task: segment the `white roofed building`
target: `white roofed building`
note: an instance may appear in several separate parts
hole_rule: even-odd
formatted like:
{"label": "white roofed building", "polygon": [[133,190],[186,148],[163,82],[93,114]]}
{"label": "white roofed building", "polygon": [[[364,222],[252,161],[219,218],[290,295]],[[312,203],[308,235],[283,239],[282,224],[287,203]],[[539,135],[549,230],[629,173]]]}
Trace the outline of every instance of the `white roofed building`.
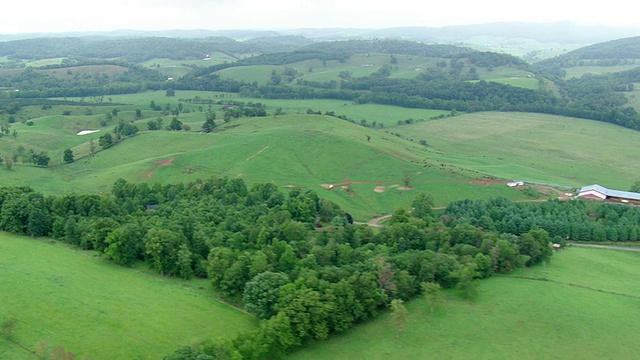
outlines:
{"label": "white roofed building", "polygon": [[577,198],[600,200],[609,202],[640,205],[640,193],[608,189],[602,186],[596,184],[594,185],[589,185],[581,188],[578,193]]}

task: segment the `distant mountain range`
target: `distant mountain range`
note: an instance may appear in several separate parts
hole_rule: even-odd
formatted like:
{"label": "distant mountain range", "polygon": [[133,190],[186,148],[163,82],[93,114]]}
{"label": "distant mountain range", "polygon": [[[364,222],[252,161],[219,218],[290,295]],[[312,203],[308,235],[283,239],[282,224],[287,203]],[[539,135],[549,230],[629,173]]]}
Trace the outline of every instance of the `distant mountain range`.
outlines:
{"label": "distant mountain range", "polygon": [[256,30],[172,30],[153,31],[123,30],[96,32],[10,34],[0,34],[0,41],[5,41],[44,37],[175,37],[184,38],[227,37],[241,41],[258,38],[274,37],[286,35],[302,36],[317,41],[353,39],[393,38],[431,43],[451,43],[468,42],[472,39],[491,37],[498,38],[514,38],[527,39],[545,43],[572,44],[587,45],[622,38],[640,35],[640,28],[596,26],[580,25],[568,22],[544,23],[501,22],[477,25],[468,25],[437,27],[402,27],[378,29],[332,28],[304,29],[296,29],[280,31]]}

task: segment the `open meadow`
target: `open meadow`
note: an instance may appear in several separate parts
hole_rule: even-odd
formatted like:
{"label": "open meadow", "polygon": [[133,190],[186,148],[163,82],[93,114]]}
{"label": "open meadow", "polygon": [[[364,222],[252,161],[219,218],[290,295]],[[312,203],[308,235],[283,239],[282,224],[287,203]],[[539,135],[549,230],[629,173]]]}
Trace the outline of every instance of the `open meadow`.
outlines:
{"label": "open meadow", "polygon": [[[506,180],[521,180],[579,187],[593,183],[624,190],[636,181],[640,166],[634,160],[635,150],[640,142],[640,135],[635,131],[605,123],[564,117],[525,113],[477,113],[432,119],[449,113],[441,110],[410,109],[372,104],[355,104],[337,100],[279,100],[240,98],[221,93],[178,91],[174,97],[168,97],[162,92],[112,96],[98,103],[93,99],[84,99],[85,105],[57,105],[47,111],[35,106],[28,106],[20,116],[29,116],[34,126],[18,122],[12,125],[19,135],[4,137],[0,142],[0,154],[10,154],[20,147],[48,153],[53,165],[46,169],[16,163],[11,171],[0,167],[3,185],[27,185],[45,193],[88,192],[93,193],[106,192],[119,177],[129,181],[164,182],[189,181],[217,176],[241,178],[251,185],[258,182],[271,182],[284,189],[295,186],[315,190],[319,195],[335,202],[361,220],[389,213],[399,207],[408,207],[415,193],[424,192],[432,194],[438,207],[456,200],[503,196],[511,199],[532,200],[529,194],[506,187]],[[186,101],[198,98],[202,100],[252,102],[265,104],[267,117],[234,119],[225,124],[223,105],[214,103],[211,108],[217,115],[217,128],[210,134],[199,134],[208,107]],[[97,144],[100,136],[111,131],[119,121],[134,122],[141,132],[109,149],[91,155],[91,143]],[[147,131],[147,122],[161,117],[166,126],[173,116],[149,109],[150,102],[175,108],[181,99],[185,110],[179,117],[183,124],[190,126],[190,131]],[[352,119],[353,123],[329,116],[307,114],[307,110],[330,112]],[[76,161],[70,164],[62,164],[63,151],[68,148],[73,151]],[[86,129],[101,131],[81,136],[75,134]],[[141,109],[142,119],[137,120],[134,112]],[[409,119],[414,119],[411,125],[397,125]],[[106,115],[115,109],[119,110],[117,116]],[[275,109],[281,109],[282,115],[274,116]],[[505,180],[494,181],[486,177]]]}
{"label": "open meadow", "polygon": [[[632,63],[634,64],[619,65],[603,66],[587,64],[582,66],[576,66],[565,68],[564,69],[566,72],[565,78],[568,79],[575,78],[579,78],[587,74],[597,75],[613,73],[620,72],[632,69],[638,67],[638,64]],[[634,59],[634,61],[638,59]]]}
{"label": "open meadow", "polygon": [[[226,123],[217,119],[218,127],[212,134],[202,134],[198,131],[204,120],[204,115],[194,104],[184,103],[192,112],[180,114],[181,121],[193,130],[186,132],[146,131],[146,121],[163,115],[148,108],[149,101],[171,101],[174,107],[178,98],[189,99],[208,95],[201,92],[177,92],[176,97],[168,98],[158,92],[141,95],[111,97],[108,103],[91,107],[89,100],[86,107],[53,106],[52,112],[72,111],[70,116],[51,115],[34,118],[32,127],[18,122],[11,127],[19,133],[18,137],[4,137],[0,143],[0,153],[9,154],[21,145],[37,152],[44,151],[52,158],[53,165],[47,169],[17,164],[10,171],[2,167],[3,185],[28,185],[46,193],[65,193],[71,191],[96,193],[108,191],[118,177],[129,181],[164,182],[188,181],[216,176],[240,177],[250,185],[259,182],[272,182],[283,188],[297,186],[314,190],[348,210],[358,219],[366,219],[391,212],[398,207],[408,207],[417,192],[431,193],[439,207],[457,199],[503,196],[514,199],[526,197],[521,192],[507,188],[504,184],[483,184],[477,182],[484,174],[432,160],[419,137],[394,135],[394,124],[403,119],[426,120],[447,112],[376,105],[355,105],[337,101],[316,101],[270,100],[266,102],[268,112],[281,107],[286,115],[239,119]],[[100,136],[110,131],[117,122],[134,120],[141,132],[109,149],[90,155],[91,141],[96,144]],[[305,114],[307,108],[355,118],[359,113],[368,124],[386,124],[383,128],[365,127],[329,116]],[[63,150],[67,148],[73,151],[76,162],[62,165]],[[105,114],[113,108],[120,110],[117,116],[105,124]],[[84,129],[101,130],[81,137],[75,134]],[[135,109],[141,109],[145,119],[135,121]],[[212,107],[222,119],[221,104]],[[42,115],[35,106],[26,111]],[[233,98],[234,101],[248,102],[253,99]],[[168,125],[172,116],[164,116],[164,123]]]}
{"label": "open meadow", "polygon": [[[302,61],[281,66],[271,65],[257,65],[228,68],[215,72],[222,78],[251,83],[255,81],[260,85],[266,85],[270,80],[273,73],[280,75],[284,74],[287,69],[295,70],[296,74],[292,84],[296,84],[297,81],[306,81],[322,83],[348,81],[352,78],[366,77],[387,66],[390,73],[389,78],[395,78],[410,79],[434,69],[447,72],[451,65],[450,59],[438,58],[415,55],[395,55],[375,53],[368,54],[354,54],[344,61],[331,60],[323,61],[315,59]],[[539,89],[539,81],[533,77],[531,72],[510,66],[500,66],[488,68],[483,68],[464,63],[462,73],[474,71],[480,80],[493,81],[530,89]]]}
{"label": "open meadow", "polygon": [[100,258],[93,252],[77,250],[47,239],[35,239],[0,233],[0,322],[14,321],[15,326],[11,336],[15,343],[8,342],[4,336],[0,341],[0,358],[16,360],[37,358],[33,354],[45,345],[50,349],[59,345],[72,352],[80,359],[84,356],[93,359],[157,359],[183,345],[220,337],[232,336],[236,333],[253,329],[256,323],[253,317],[215,299],[216,295],[207,280],[192,280],[186,281],[163,277],[145,270],[144,266],[132,269],[122,268]]}
{"label": "open meadow", "polygon": [[597,183],[607,187],[626,190],[638,179],[640,165],[635,158],[636,150],[640,144],[640,132],[601,122],[540,114],[487,112],[471,114],[400,127],[396,131],[402,134],[423,138],[429,143],[429,156],[443,162],[500,178],[550,183],[574,187]]}
{"label": "open meadow", "polygon": [[554,254],[549,264],[519,271],[509,276],[495,277],[481,281],[477,300],[470,302],[462,300],[456,290],[446,290],[447,302],[432,315],[427,301],[421,298],[408,302],[409,319],[399,339],[395,339],[395,331],[387,315],[371,322],[357,326],[345,334],[335,336],[324,342],[314,344],[291,355],[289,359],[387,359],[391,358],[414,359],[432,358],[437,359],[539,359],[543,358],[616,359],[640,357],[640,345],[629,338],[640,331],[640,293],[637,288],[636,276],[640,268],[640,254],[613,250],[569,248]]}

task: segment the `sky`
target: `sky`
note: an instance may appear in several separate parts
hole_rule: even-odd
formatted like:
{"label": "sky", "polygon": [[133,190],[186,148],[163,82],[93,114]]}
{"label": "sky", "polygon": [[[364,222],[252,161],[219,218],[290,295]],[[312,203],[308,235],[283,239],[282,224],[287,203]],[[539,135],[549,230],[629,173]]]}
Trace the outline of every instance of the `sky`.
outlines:
{"label": "sky", "polygon": [[605,2],[566,0],[540,0],[529,2],[498,0],[395,0],[391,1],[371,0],[142,0],[115,0],[92,2],[84,0],[22,0],[2,4],[3,17],[0,23],[0,34],[15,34],[41,32],[75,32],[119,30],[123,29],[144,30],[204,29],[211,30],[245,29],[260,30],[277,30],[307,28],[354,28],[371,29],[410,26],[427,26],[438,27],[450,25],[479,24],[505,21],[546,22],[568,21],[586,25],[602,25],[640,28],[640,18],[635,10],[629,9],[629,0],[609,0]]}

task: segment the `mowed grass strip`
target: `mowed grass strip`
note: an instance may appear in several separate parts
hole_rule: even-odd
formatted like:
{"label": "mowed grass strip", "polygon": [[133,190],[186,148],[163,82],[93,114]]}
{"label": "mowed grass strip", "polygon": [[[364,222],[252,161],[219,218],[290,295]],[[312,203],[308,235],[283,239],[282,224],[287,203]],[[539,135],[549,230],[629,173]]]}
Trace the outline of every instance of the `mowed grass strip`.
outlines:
{"label": "mowed grass strip", "polygon": [[[133,269],[121,268],[98,257],[92,252],[78,251],[48,240],[39,240],[0,233],[0,320],[14,318],[18,324],[14,334],[17,341],[34,352],[41,340],[52,346],[61,345],[78,356],[89,355],[93,359],[157,359],[181,346],[215,338],[232,336],[236,333],[253,329],[256,323],[254,318],[205,294],[210,284],[203,280],[181,281],[159,277]],[[17,352],[12,346],[8,351]]]}
{"label": "mowed grass strip", "polygon": [[[410,316],[400,339],[395,339],[396,329],[391,325],[389,316],[385,315],[372,322],[360,325],[344,334],[333,337],[327,341],[316,343],[291,355],[290,359],[494,359],[631,359],[640,357],[640,343],[629,339],[640,331],[640,300],[636,289],[639,254],[607,250],[571,248],[555,254],[549,265],[514,274],[526,277],[546,277],[549,281],[535,280],[510,276],[482,280],[477,300],[470,302],[462,300],[455,290],[445,291],[448,300],[443,308],[432,315],[426,300],[418,299],[406,303]],[[613,289],[622,291],[618,294],[606,292]],[[607,272],[610,267],[618,268],[613,272]]]}

